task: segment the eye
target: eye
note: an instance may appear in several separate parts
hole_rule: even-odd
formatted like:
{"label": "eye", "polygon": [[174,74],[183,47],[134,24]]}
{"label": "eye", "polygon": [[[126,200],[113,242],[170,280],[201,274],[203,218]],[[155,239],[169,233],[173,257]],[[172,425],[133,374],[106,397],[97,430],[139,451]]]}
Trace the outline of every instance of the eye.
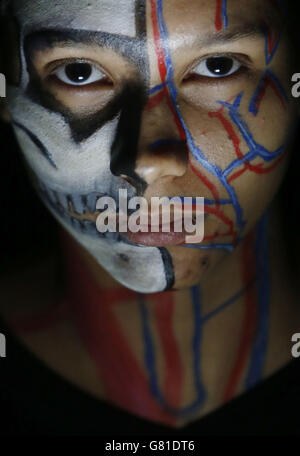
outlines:
{"label": "eye", "polygon": [[238,71],[242,66],[241,62],[235,58],[226,56],[212,56],[201,61],[200,63],[191,73],[201,76],[213,78],[219,78],[226,77]]}
{"label": "eye", "polygon": [[73,62],[62,65],[55,70],[52,74],[56,76],[59,80],[69,85],[78,86],[85,86],[101,80],[107,79],[106,75],[97,68],[96,66],[86,62]]}

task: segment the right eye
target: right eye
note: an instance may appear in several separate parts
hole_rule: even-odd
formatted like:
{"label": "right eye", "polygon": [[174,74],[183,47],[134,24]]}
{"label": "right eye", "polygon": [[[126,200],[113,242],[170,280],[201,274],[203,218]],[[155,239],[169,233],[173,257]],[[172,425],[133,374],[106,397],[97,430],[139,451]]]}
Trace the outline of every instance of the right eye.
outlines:
{"label": "right eye", "polygon": [[86,62],[75,62],[71,63],[64,64],[58,67],[52,74],[56,76],[58,79],[66,84],[74,86],[84,86],[107,79],[106,75],[102,72],[96,66]]}
{"label": "right eye", "polygon": [[223,78],[235,73],[241,68],[242,64],[240,61],[233,57],[231,57],[224,55],[219,56],[213,56],[205,59],[201,61],[198,65],[193,71],[200,76],[204,76],[212,78]]}

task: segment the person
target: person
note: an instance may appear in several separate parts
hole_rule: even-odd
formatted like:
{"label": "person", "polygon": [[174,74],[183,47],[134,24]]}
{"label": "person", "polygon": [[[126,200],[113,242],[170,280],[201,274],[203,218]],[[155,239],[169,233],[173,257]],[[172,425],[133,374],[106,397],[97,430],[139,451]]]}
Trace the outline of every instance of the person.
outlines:
{"label": "person", "polygon": [[[19,270],[5,267],[1,282],[1,331],[7,338],[7,356],[3,363],[1,393],[10,417],[7,433],[97,434],[102,435],[143,434],[198,435],[296,433],[300,428],[296,413],[299,402],[299,362],[292,358],[291,337],[299,332],[299,292],[297,264],[290,264],[288,251],[297,259],[297,241],[291,235],[295,219],[285,215],[283,197],[293,198],[296,191],[283,193],[294,166],[299,106],[291,91],[291,76],[298,71],[292,23],[295,5],[290,2],[247,0],[216,1],[150,0],[74,0],[67,9],[64,1],[13,0],[3,3],[2,71],[7,77],[7,95],[3,103],[2,118],[8,120],[18,141],[33,186],[58,223],[59,237],[43,234],[53,250],[48,255],[32,241],[30,256],[36,250],[40,260],[22,262]],[[116,199],[120,190],[126,190],[129,199],[139,196],[150,203],[154,197],[204,198],[204,240],[191,244],[174,230],[143,233],[99,232],[97,221],[102,212],[97,203],[103,196]],[[46,228],[37,217],[30,222],[26,206],[23,219],[18,216],[17,233],[7,247],[10,256],[24,223],[31,223],[36,233]],[[20,204],[10,201],[8,218],[12,218]]]}

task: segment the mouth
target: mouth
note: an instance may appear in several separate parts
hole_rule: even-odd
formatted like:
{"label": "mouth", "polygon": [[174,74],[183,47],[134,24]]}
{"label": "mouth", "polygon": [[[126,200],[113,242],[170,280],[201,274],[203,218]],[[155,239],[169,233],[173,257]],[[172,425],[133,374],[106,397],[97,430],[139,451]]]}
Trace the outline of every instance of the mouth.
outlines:
{"label": "mouth", "polygon": [[179,232],[172,231],[172,225],[170,231],[171,232],[164,232],[160,231],[159,233],[148,231],[150,232],[141,232],[135,233],[129,232],[122,234],[132,243],[137,244],[145,246],[157,247],[172,246],[183,244],[185,241],[186,236],[185,232]]}
{"label": "mouth", "polygon": [[[140,224],[138,232],[133,232],[128,229],[121,234],[124,236],[132,243],[145,246],[160,247],[180,245],[185,244],[187,236],[195,236],[195,232],[191,234],[186,232],[184,228],[184,214],[180,217],[174,215],[174,213],[171,213],[169,223],[163,220],[161,214],[156,218],[156,223]],[[194,213],[192,213],[192,220],[195,225],[196,217]],[[197,237],[194,242],[201,242],[202,238]],[[148,218],[148,214],[146,219],[152,220],[150,213]],[[128,220],[126,220],[126,225],[128,225]]]}
{"label": "mouth", "polygon": [[108,196],[107,194],[96,192],[92,192],[87,195],[85,194],[65,194],[46,187],[44,183],[38,182],[37,186],[37,190],[41,198],[52,213],[57,216],[79,233],[87,235],[99,239],[105,239],[115,242],[120,241],[120,237],[119,233],[113,233],[109,232],[105,233],[100,233],[97,229],[96,224],[96,220],[100,212],[96,210],[96,205],[99,198],[104,196]]}
{"label": "mouth", "polygon": [[[97,228],[97,220],[99,215],[103,212],[96,209],[98,198],[110,196],[106,193],[92,192],[88,194],[65,194],[61,192],[55,191],[46,186],[42,181],[37,182],[37,189],[42,199],[50,210],[57,216],[79,233],[91,236],[92,237],[112,242],[123,242],[134,246],[157,247],[161,247],[181,245],[185,244],[186,236],[190,236],[195,234],[187,234],[183,227],[183,215],[179,218],[171,211],[169,224],[162,220],[162,213],[158,216],[154,223],[145,224],[139,223],[139,232],[132,232],[128,227],[128,218],[125,217],[126,230],[113,232],[109,230],[102,234]],[[117,228],[119,228],[119,224],[122,217],[119,213],[117,207],[116,219],[117,217]],[[177,222],[180,218],[182,229],[178,230]],[[192,218],[194,224],[195,222],[195,214],[192,210]],[[147,220],[153,220],[151,217]]]}

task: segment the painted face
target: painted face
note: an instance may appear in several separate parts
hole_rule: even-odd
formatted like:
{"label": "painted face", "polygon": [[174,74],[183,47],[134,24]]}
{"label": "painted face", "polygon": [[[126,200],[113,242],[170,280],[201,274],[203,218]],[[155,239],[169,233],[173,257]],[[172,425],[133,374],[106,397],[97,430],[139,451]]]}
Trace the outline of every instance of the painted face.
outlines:
{"label": "painted face", "polygon": [[[188,0],[74,0],[67,5],[63,0],[54,3],[47,0],[17,0],[13,8],[19,26],[21,71],[18,84],[10,85],[7,100],[14,128],[27,162],[33,173],[38,191],[53,214],[113,277],[129,288],[148,293],[193,285],[229,255],[263,214],[279,186],[287,163],[289,138],[293,127],[294,107],[288,95],[291,72],[287,39],[282,29],[284,13],[281,2],[252,0]],[[204,197],[206,214],[205,239],[202,244],[158,247],[136,245],[117,233],[100,234],[96,228],[96,202],[100,196],[109,195],[116,199],[120,188],[128,190],[128,196],[143,195],[149,200],[153,196],[182,196]]]}

